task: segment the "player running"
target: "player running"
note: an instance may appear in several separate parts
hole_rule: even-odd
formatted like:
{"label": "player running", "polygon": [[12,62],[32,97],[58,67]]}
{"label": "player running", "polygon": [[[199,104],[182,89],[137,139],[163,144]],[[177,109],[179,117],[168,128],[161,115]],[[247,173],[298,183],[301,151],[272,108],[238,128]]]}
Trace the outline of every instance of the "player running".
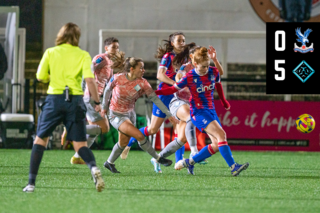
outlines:
{"label": "player running", "polygon": [[[104,41],[105,47],[105,53],[99,54],[94,57],[92,61],[92,66],[94,73],[96,83],[98,87],[98,93],[101,99],[102,98],[104,89],[106,85],[109,81],[113,75],[113,69],[120,69],[123,64],[124,60],[124,53],[119,51],[119,43],[118,39],[113,37],[109,37]],[[100,104],[100,102],[94,102],[87,87],[86,86],[84,93],[84,102],[86,106],[87,110],[86,117],[89,124],[86,126],[87,132],[87,142],[89,147],[93,144],[96,138],[99,134],[103,134],[108,132],[110,128],[108,120],[104,116],[102,117],[99,112],[95,111],[94,107],[96,104]],[[69,162],[72,164],[85,164],[77,152],[76,152]],[[64,132],[62,136],[62,145],[65,144],[65,140],[67,133],[64,127]]]}
{"label": "player running", "polygon": [[[196,136],[195,129],[190,117],[190,98],[191,96],[189,88],[185,87],[174,94],[175,96],[170,103],[170,111],[180,122],[177,126],[178,138],[177,138],[166,146],[165,149],[159,154],[163,157],[167,157],[176,152],[176,163],[183,159],[181,149],[184,148],[184,144],[188,141],[191,149],[190,157],[192,157],[198,153]],[[185,61],[190,61],[186,64],[182,65],[175,78],[177,82],[190,71],[195,68],[194,67],[191,62],[191,58],[193,57],[195,51],[201,48],[194,43],[189,44],[185,45],[184,50],[175,57],[173,61],[174,66],[179,66]],[[216,87],[218,91],[222,104],[227,110],[230,109],[230,105],[224,96],[221,84],[216,82]],[[221,66],[217,66],[219,67],[219,72],[223,73],[223,70]],[[155,167],[155,171],[157,172],[157,168],[160,168],[160,164],[159,166]],[[205,162],[201,160],[200,165],[203,162]]]}
{"label": "player running", "polygon": [[[175,76],[177,70],[173,67],[172,63],[174,56],[182,51],[185,44],[185,35],[181,32],[175,32],[169,36],[169,40],[163,40],[166,42],[163,47],[160,46],[157,51],[156,58],[157,60],[161,61],[160,64],[157,75],[157,77],[161,82],[158,87],[158,89],[167,88],[175,84]],[[152,115],[151,122],[150,126],[140,128],[141,133],[146,137],[157,133],[160,127],[166,118],[166,114],[162,112],[160,108],[155,104],[153,104],[153,110]],[[122,159],[126,159],[129,151],[133,143],[137,141],[133,136],[128,145],[121,156]],[[170,95],[166,96],[160,95],[159,98],[164,103],[167,108],[169,108],[169,104],[174,96]],[[173,123],[174,129],[176,124]]]}
{"label": "player running", "polygon": [[[186,74],[181,80],[173,86],[169,88],[157,91],[157,95],[163,95],[172,94],[188,86],[191,94],[190,103],[190,114],[192,123],[202,132],[206,132],[209,136],[212,142],[212,144],[205,147],[197,154],[189,159],[181,160],[178,162],[175,168],[177,169],[188,168],[189,173],[193,174],[194,164],[212,156],[214,154],[219,151],[227,163],[231,170],[231,174],[236,177],[240,172],[248,168],[249,164],[250,163],[240,164],[235,163],[229,146],[226,140],[226,134],[219,123],[219,120],[215,110],[213,94],[216,82],[220,82],[220,77],[219,72],[222,68],[217,59],[217,55],[215,49],[210,46],[209,50],[204,47],[196,50],[192,59],[193,64],[195,68]],[[210,57],[218,68],[210,66]]]}
{"label": "player running", "polygon": [[[142,77],[145,71],[143,60],[132,57],[128,57],[125,61],[123,73],[120,73],[113,76],[105,89],[104,94],[102,108],[103,106],[102,115],[108,112],[108,119],[113,127],[118,130],[119,136],[119,141],[114,146],[112,152],[107,160],[103,165],[113,173],[119,173],[115,167],[114,163],[128,144],[131,137],[137,138],[141,148],[148,153],[160,163],[166,166],[170,166],[173,162],[162,157],[152,148],[151,144],[143,134],[135,127],[136,119],[136,115],[134,109],[135,102],[141,95],[146,94],[149,99],[168,117],[171,122],[176,124],[180,122],[174,118],[167,108],[161,101],[154,92],[147,80]],[[109,108],[109,100],[112,92],[111,104]]]}

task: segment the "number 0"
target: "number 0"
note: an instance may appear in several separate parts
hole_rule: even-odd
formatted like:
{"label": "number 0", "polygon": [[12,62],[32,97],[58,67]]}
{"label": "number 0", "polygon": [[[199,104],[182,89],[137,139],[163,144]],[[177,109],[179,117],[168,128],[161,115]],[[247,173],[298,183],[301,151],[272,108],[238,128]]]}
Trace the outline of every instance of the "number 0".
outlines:
{"label": "number 0", "polygon": [[285,69],[283,67],[279,67],[279,64],[285,64],[285,60],[275,60],[275,69],[276,71],[280,71],[281,73],[280,75],[276,74],[275,75],[275,80],[279,81],[283,81],[285,78]]}
{"label": "number 0", "polygon": [[[275,50],[278,51],[284,51],[285,49],[285,31],[279,31],[279,30],[275,32]],[[279,36],[281,36],[281,39],[282,45],[283,46],[279,47]]]}

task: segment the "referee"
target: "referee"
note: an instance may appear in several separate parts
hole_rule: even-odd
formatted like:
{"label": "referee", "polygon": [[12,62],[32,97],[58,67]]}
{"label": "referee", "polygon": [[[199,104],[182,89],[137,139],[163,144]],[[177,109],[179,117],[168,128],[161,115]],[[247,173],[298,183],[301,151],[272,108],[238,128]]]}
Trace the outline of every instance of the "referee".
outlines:
{"label": "referee", "polygon": [[90,68],[91,64],[91,58],[88,52],[81,50],[78,45],[81,32],[79,27],[73,23],[66,23],[60,30],[57,35],[56,42],[56,46],[46,50],[40,62],[37,73],[37,79],[45,83],[49,82],[48,95],[44,103],[41,108],[42,111],[38,119],[37,134],[32,150],[30,162],[29,179],[29,184],[22,190],[25,192],[33,192],[35,188],[35,182],[43,154],[48,142],[48,138],[55,128],[63,121],[68,133],[67,139],[74,141],[73,145],[75,150],[87,164],[91,171],[92,176],[96,186],[97,191],[101,192],[104,188],[104,182],[101,176],[101,172],[96,165],[95,158],[91,150],[87,147],[86,136],[86,108],[83,101],[83,92],[81,88],[82,76],[87,84],[91,97],[94,100],[96,112],[101,110],[97,89],[94,78]]}

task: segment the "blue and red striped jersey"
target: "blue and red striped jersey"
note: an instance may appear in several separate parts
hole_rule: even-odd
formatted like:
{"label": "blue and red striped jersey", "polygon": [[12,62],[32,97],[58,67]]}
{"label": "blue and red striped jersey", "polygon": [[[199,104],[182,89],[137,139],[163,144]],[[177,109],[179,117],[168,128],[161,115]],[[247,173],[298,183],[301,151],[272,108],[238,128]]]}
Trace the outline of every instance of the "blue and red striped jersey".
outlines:
{"label": "blue and red striped jersey", "polygon": [[204,75],[200,76],[194,69],[188,72],[179,82],[174,85],[179,90],[185,87],[189,88],[191,95],[189,100],[190,104],[191,115],[198,109],[215,109],[214,104],[214,95],[213,97],[216,82],[220,82],[220,75],[218,69],[215,67],[210,66],[207,73]]}
{"label": "blue and red striped jersey", "polygon": [[[172,52],[168,52],[163,56],[161,61],[160,64],[159,68],[164,68],[166,69],[166,73],[165,73],[170,79],[175,80],[176,73],[176,69],[173,67],[172,63],[175,56],[175,53]],[[167,88],[171,86],[172,85],[169,85],[163,82],[162,81],[159,85],[158,89]]]}

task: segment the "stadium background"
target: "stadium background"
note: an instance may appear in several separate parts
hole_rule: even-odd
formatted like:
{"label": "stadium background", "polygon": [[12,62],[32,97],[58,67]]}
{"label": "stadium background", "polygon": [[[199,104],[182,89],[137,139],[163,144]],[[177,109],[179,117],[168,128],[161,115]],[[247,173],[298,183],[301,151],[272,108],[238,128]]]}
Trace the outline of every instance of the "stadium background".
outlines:
{"label": "stadium background", "polygon": [[[265,33],[265,17],[273,18],[273,21],[283,21],[279,16],[278,11],[267,12],[268,7],[272,8],[277,7],[278,1],[260,1],[261,8],[257,7],[256,2],[237,0],[231,2],[222,0],[182,1],[160,1],[138,0],[131,1],[101,0],[76,0],[56,1],[52,0],[40,1],[35,0],[23,1],[11,0],[0,4],[6,6],[16,5],[20,6],[20,28],[26,28],[25,92],[24,107],[21,112],[33,114],[36,122],[39,111],[37,105],[45,97],[47,85],[35,81],[35,72],[44,50],[54,45],[56,33],[63,24],[70,21],[79,25],[82,31],[80,46],[89,52],[92,57],[100,52],[101,46],[99,42],[99,30],[154,30],[200,32],[210,31],[214,33],[225,32],[230,35],[240,31],[248,34]],[[221,121],[229,135],[229,143],[237,150],[289,150],[320,151],[319,142],[319,133],[316,129],[312,134],[302,135],[296,131],[292,122],[299,115],[305,113],[313,114],[317,123],[318,112],[314,109],[318,108],[319,95],[265,95],[266,57],[266,45],[264,37],[231,38],[226,41],[218,37],[213,38],[205,36],[188,38],[186,33],[186,43],[194,41],[201,45],[212,44],[217,50],[219,60],[226,49],[225,61],[223,65],[227,72],[223,79],[225,93],[232,106],[231,111],[227,112],[216,102]],[[143,58],[146,63],[147,72],[145,76],[155,89],[158,83],[155,77],[157,70],[157,63],[153,57],[158,43],[150,38],[138,37],[130,37],[130,33],[124,36],[118,36],[120,40],[120,49],[125,51],[128,56],[132,55]],[[117,140],[117,133],[113,130],[105,135],[101,135],[93,149],[110,149]],[[147,122],[145,118],[145,99],[139,99],[136,108],[138,115],[138,126],[144,126]],[[51,148],[59,148],[59,141],[63,126],[59,126],[53,134]],[[318,19],[319,1],[313,1],[312,19]],[[170,142],[172,130],[169,123],[165,127],[165,143]],[[255,129],[245,121],[253,115],[257,116]],[[269,111],[270,125],[262,126],[263,118]],[[254,107],[249,110],[251,105],[268,106],[264,109],[258,110]],[[236,133],[232,128],[236,128],[245,134]],[[232,118],[236,124],[232,126]],[[151,105],[149,104],[149,112],[151,112]],[[160,39],[167,39],[166,35]],[[268,134],[271,130],[275,134]],[[303,104],[308,100],[308,105]],[[10,106],[6,111],[10,112]],[[161,149],[160,144],[156,148]]]}

